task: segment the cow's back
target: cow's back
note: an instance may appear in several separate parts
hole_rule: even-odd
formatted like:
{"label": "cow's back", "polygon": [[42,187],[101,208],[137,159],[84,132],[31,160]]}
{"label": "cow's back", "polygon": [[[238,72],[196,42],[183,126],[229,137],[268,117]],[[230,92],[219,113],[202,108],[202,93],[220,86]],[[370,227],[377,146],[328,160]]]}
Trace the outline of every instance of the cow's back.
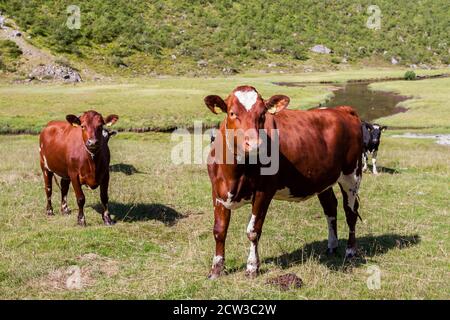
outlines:
{"label": "cow's back", "polygon": [[[341,173],[346,174],[353,172],[362,153],[362,142],[361,121],[352,107],[338,107],[333,109],[317,109],[305,111],[293,110],[285,110],[273,117],[270,127],[278,129],[280,136],[280,169],[281,185],[287,184],[297,189],[299,196],[322,191],[336,182]],[[303,186],[307,186],[307,190],[303,190]]]}

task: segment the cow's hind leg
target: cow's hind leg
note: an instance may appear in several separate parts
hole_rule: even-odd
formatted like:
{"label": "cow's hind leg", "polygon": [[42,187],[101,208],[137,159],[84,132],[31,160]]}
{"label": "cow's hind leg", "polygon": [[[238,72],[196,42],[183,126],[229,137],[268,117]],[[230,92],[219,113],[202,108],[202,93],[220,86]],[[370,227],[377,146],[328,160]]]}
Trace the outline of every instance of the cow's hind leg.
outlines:
{"label": "cow's hind leg", "polygon": [[68,207],[67,198],[68,192],[70,185],[70,181],[71,180],[62,178],[61,181],[61,213],[64,214],[70,214],[71,211],[70,210]]}
{"label": "cow's hind leg", "polygon": [[46,195],[47,199],[47,203],[46,210],[47,215],[54,215],[53,210],[51,199],[52,193],[52,185],[53,173],[45,168],[42,169],[43,172],[45,188]]}
{"label": "cow's hind leg", "polygon": [[359,169],[357,168],[354,173],[347,175],[342,174],[338,181],[340,187],[343,195],[343,205],[345,212],[346,216],[346,220],[349,228],[349,235],[347,247],[346,252],[346,258],[351,258],[356,255],[357,251],[356,242],[355,228],[357,219],[359,215],[358,212],[359,205],[358,194],[359,187],[361,179],[361,174]]}
{"label": "cow's hind leg", "polygon": [[110,215],[108,208],[108,200],[109,202],[108,195],[109,177],[109,173],[102,182],[100,186],[100,196],[103,208],[102,218],[104,222],[105,225],[113,225],[114,223],[111,218]]}
{"label": "cow's hind leg", "polygon": [[327,219],[328,227],[328,245],[327,254],[332,254],[336,253],[338,245],[337,220],[337,200],[332,187],[326,190],[318,195],[318,197],[322,206]]}
{"label": "cow's hind leg", "polygon": [[86,226],[86,222],[84,212],[85,197],[80,183],[78,179],[78,176],[73,176],[72,175],[71,180],[76,197],[77,202],[79,211],[77,222],[78,220],[78,225],[82,226]]}

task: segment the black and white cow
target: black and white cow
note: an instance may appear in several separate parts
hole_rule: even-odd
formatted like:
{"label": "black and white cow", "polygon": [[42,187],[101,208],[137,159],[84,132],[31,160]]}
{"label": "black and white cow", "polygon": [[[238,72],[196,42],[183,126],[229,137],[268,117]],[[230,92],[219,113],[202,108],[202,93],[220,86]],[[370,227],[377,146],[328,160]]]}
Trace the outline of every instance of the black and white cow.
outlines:
{"label": "black and white cow", "polygon": [[371,124],[362,120],[363,142],[363,171],[367,171],[367,163],[369,154],[372,154],[373,173],[378,174],[377,167],[376,169],[377,154],[380,143],[381,135],[382,131],[386,130],[388,128],[385,126],[381,126],[377,124]]}

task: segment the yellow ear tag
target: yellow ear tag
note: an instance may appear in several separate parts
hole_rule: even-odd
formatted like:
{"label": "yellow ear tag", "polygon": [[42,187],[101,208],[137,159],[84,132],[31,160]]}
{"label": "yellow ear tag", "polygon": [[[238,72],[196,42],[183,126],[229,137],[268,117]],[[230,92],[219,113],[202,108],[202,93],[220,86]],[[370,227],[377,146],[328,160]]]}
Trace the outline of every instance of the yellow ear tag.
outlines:
{"label": "yellow ear tag", "polygon": [[112,122],[110,122],[106,124],[107,127],[111,127],[112,126]]}
{"label": "yellow ear tag", "polygon": [[215,106],[214,108],[214,112],[218,114],[223,113],[223,110],[220,108]]}
{"label": "yellow ear tag", "polygon": [[78,124],[72,123],[73,128],[74,127],[78,127]]}
{"label": "yellow ear tag", "polygon": [[269,113],[274,114],[277,112],[277,108],[278,107],[274,106],[269,109],[268,110]]}

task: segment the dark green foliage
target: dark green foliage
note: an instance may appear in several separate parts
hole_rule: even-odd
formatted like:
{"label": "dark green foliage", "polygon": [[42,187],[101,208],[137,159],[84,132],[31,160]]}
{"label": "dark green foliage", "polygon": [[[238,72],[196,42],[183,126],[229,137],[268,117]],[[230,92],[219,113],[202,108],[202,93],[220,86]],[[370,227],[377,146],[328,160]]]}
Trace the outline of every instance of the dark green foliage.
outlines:
{"label": "dark green foliage", "polygon": [[[375,3],[381,8],[381,30],[373,30],[365,27],[369,16],[367,9],[374,1],[332,0],[327,1],[299,0],[266,1],[262,0],[160,0],[148,1],[126,0],[105,1],[99,0],[79,0],[75,3],[81,8],[81,30],[69,30],[66,25],[67,15],[66,8],[74,2],[67,0],[10,0],[0,3],[0,10],[15,18],[20,27],[28,31],[55,51],[98,58],[104,62],[137,55],[146,56],[153,61],[165,61],[170,64],[172,54],[183,58],[195,68],[199,59],[209,61],[209,68],[223,69],[224,65],[238,67],[243,64],[256,65],[262,59],[270,59],[269,55],[277,55],[289,61],[306,60],[311,57],[309,50],[314,44],[322,44],[332,49],[336,57],[346,56],[351,61],[374,56],[382,57],[388,62],[393,56],[401,58],[402,63],[448,63],[450,25],[449,20],[450,2],[446,0],[425,0],[418,2],[403,0],[380,0]],[[337,58],[332,62],[339,63]]]}
{"label": "dark green foliage", "polygon": [[10,40],[0,40],[0,55],[12,59],[16,59],[22,55],[22,51],[21,50],[17,45],[16,43]]}
{"label": "dark green foliage", "polygon": [[415,72],[410,70],[411,71],[407,71],[404,76],[404,79],[407,80],[414,80],[416,79],[416,75]]}

